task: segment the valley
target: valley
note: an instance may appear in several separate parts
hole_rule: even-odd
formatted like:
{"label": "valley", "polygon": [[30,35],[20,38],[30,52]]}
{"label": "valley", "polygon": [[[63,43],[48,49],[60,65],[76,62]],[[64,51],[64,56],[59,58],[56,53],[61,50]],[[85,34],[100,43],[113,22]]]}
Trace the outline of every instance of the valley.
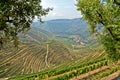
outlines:
{"label": "valley", "polygon": [[40,25],[40,23],[35,21],[32,25],[31,23],[32,28],[31,29],[27,34],[23,35],[24,34],[19,34],[20,42],[18,48],[15,48],[12,43],[10,43],[3,47],[4,48],[0,50],[0,80],[4,79],[7,80],[107,80],[111,80],[116,78],[120,76],[119,75],[110,77],[112,76],[110,75],[119,74],[120,66],[112,64],[105,53],[105,52],[102,46],[98,43],[96,38],[94,36],[90,36],[88,32],[88,26],[86,22],[84,20],[76,18],[77,19],[63,19],[53,20],[47,21]]}

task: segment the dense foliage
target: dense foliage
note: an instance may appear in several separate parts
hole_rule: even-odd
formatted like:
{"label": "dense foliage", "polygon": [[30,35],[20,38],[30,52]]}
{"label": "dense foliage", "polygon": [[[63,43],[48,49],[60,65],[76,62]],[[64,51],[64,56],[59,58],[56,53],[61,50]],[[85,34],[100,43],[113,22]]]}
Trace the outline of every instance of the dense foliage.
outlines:
{"label": "dense foliage", "polygon": [[41,3],[41,0],[0,0],[0,45],[1,47],[4,43],[12,41],[16,47],[18,43],[18,36],[17,38],[18,33],[23,33],[30,29],[30,25],[35,18],[36,16],[41,22],[41,16],[47,15],[46,14],[50,11],[48,10],[52,10],[50,8],[44,9],[42,7],[40,3]]}
{"label": "dense foliage", "polygon": [[84,19],[89,23],[90,27],[90,31],[91,33],[95,33],[97,36],[99,33],[99,37],[101,42],[104,46],[106,51],[107,54],[108,52],[108,57],[112,59],[112,60],[116,60],[120,59],[120,13],[119,15],[120,11],[120,2],[117,0],[78,0],[78,3],[77,5],[79,12],[80,10],[82,14]]}

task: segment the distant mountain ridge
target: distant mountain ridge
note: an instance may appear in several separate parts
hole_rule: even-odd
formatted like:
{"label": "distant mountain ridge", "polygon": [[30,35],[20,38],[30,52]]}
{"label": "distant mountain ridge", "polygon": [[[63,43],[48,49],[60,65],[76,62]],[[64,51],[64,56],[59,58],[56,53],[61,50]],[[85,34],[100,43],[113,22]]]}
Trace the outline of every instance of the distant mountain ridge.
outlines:
{"label": "distant mountain ridge", "polygon": [[89,34],[87,30],[88,30],[88,25],[85,20],[84,20],[80,18],[76,18],[74,19],[58,19],[46,21],[44,23],[34,22],[32,24],[33,27],[39,28],[47,31],[55,34],[64,36],[67,35],[79,35],[83,38],[89,37],[88,36]]}

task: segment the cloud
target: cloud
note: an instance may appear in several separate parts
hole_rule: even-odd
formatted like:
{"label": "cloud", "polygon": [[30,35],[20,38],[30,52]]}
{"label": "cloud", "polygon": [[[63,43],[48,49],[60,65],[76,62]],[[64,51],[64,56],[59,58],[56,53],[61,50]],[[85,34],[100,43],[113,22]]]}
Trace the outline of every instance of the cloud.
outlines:
{"label": "cloud", "polygon": [[55,12],[51,12],[47,15],[53,17],[63,17],[64,15],[60,13]]}

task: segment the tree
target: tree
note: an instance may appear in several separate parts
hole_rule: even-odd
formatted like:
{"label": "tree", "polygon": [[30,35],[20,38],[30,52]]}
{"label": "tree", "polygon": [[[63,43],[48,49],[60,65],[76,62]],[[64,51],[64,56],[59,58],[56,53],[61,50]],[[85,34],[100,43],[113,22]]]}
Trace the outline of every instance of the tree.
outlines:
{"label": "tree", "polygon": [[13,42],[16,47],[18,44],[18,34],[20,33],[24,33],[30,29],[30,25],[33,21],[35,18],[36,17],[38,18],[41,23],[41,20],[42,22],[41,17],[47,15],[50,10],[51,10],[50,8],[44,9],[43,8],[40,3],[41,3],[41,0],[0,0],[0,45],[2,46],[4,43],[9,42]]}
{"label": "tree", "polygon": [[108,52],[108,57],[113,60],[117,60],[120,59],[120,1],[118,0],[78,0],[77,6],[79,11],[82,13],[84,19],[87,20],[87,21],[90,26],[90,31],[93,35],[93,33],[98,34],[99,34],[99,36],[101,40],[100,40],[102,44],[103,44],[106,51],[107,54]]}

